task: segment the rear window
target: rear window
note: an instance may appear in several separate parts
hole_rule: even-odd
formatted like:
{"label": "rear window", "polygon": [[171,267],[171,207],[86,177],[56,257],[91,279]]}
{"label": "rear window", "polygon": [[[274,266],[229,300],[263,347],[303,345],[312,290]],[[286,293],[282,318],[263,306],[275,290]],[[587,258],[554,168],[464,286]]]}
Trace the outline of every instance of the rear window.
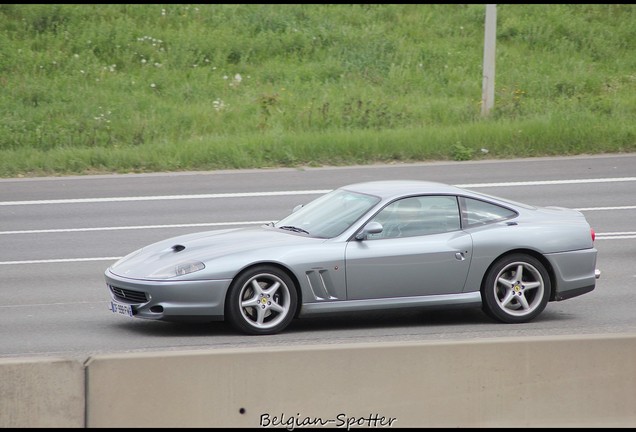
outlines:
{"label": "rear window", "polygon": [[506,220],[517,216],[517,213],[511,209],[487,202],[475,199],[463,197],[462,202],[462,207],[464,222],[469,227]]}

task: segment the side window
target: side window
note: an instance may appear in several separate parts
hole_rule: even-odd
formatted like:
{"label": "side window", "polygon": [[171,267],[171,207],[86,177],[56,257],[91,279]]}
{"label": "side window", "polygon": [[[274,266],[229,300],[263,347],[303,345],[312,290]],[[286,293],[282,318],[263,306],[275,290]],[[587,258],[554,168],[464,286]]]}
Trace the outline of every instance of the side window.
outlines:
{"label": "side window", "polygon": [[394,202],[385,207],[373,220],[383,225],[383,231],[368,238],[392,238],[416,236],[441,233],[460,229],[460,216],[456,196],[421,196],[405,198]]}
{"label": "side window", "polygon": [[479,200],[470,198],[462,198],[463,204],[463,213],[467,227],[470,227],[505,220],[517,216],[517,213],[507,208],[497,205]]}
{"label": "side window", "polygon": [[430,196],[423,199],[425,207],[424,213],[427,221],[427,230],[431,233],[438,233],[460,230],[460,216],[457,198],[454,196]]}

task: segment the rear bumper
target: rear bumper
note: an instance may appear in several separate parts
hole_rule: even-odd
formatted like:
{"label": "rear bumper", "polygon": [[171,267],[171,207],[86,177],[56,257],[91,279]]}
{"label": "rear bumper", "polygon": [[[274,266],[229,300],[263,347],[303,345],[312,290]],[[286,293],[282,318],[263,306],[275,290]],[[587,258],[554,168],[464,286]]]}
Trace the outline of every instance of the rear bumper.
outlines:
{"label": "rear bumper", "polygon": [[571,289],[566,291],[561,292],[557,292],[554,296],[552,300],[555,301],[560,301],[565,300],[582,295],[583,294],[593,291],[596,285],[591,285],[584,287],[575,289]]}
{"label": "rear bumper", "polygon": [[[555,301],[559,301],[564,300],[584,294],[594,290],[595,284],[577,289],[572,289],[565,291],[557,292],[554,298]],[[595,269],[594,275],[595,279],[599,279],[601,275],[601,271],[599,269]]]}
{"label": "rear bumper", "polygon": [[558,301],[567,299],[587,293],[595,289],[596,282],[600,277],[601,271],[596,268],[597,251],[595,248],[551,254],[545,255],[550,263],[552,270],[553,279],[551,300]]}

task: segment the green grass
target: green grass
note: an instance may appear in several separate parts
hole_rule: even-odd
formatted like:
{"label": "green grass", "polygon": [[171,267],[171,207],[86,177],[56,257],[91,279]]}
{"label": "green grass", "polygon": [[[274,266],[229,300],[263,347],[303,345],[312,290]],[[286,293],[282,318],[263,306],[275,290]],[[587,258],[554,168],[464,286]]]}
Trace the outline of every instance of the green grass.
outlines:
{"label": "green grass", "polygon": [[481,115],[482,71],[485,5],[408,5],[386,4],[358,5],[139,5],[0,5],[0,177],[122,172],[193,170],[287,166],[360,164],[395,161],[460,160],[636,151],[636,5],[498,5],[495,109],[486,118]]}

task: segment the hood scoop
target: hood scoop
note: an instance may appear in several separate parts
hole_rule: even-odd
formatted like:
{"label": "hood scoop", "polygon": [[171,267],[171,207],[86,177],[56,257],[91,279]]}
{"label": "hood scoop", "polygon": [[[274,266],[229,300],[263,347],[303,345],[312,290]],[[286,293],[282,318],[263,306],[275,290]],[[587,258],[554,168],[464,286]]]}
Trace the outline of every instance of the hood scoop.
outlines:
{"label": "hood scoop", "polygon": [[172,249],[176,252],[179,252],[185,249],[186,247],[183,245],[178,244],[173,246],[172,245]]}

